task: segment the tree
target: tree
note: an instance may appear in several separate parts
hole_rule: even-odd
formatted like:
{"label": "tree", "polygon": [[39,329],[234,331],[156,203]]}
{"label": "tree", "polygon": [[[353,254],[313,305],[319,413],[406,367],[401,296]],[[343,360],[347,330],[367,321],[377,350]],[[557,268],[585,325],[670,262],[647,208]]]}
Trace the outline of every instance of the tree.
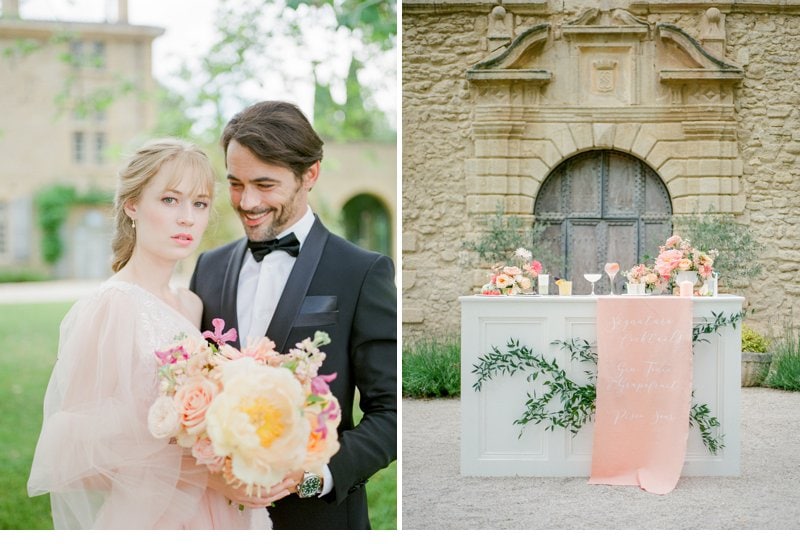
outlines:
{"label": "tree", "polygon": [[[314,88],[314,123],[327,140],[394,140],[394,130],[374,99],[372,86],[389,84],[393,96],[395,78],[378,78],[379,82],[364,83],[365,66],[380,56],[393,59],[396,46],[396,3],[389,0],[354,1],[350,0],[221,0],[215,18],[216,40],[197,64],[185,63],[175,80],[175,90],[185,98],[187,115],[195,121],[193,136],[208,143],[215,142],[230,115],[257,99],[289,89],[294,95],[299,88]],[[338,101],[334,98],[336,94],[344,96]]]}

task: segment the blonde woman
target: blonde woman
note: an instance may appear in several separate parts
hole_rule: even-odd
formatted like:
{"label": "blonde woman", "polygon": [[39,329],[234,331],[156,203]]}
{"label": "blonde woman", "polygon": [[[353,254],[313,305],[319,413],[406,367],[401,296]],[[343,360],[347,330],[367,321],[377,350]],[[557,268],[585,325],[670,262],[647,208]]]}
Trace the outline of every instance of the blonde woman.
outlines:
{"label": "blonde woman", "polygon": [[[201,300],[187,289],[173,289],[169,282],[177,261],[190,255],[196,248],[207,226],[214,190],[214,174],[207,156],[195,146],[176,139],[152,141],[138,150],[120,174],[115,200],[115,233],[113,241],[113,275],[96,292],[76,303],[61,323],[59,351],[45,397],[43,424],[28,483],[29,496],[50,493],[55,529],[213,529],[268,528],[269,521],[264,508],[274,497],[247,500],[194,462],[188,452],[164,439],[154,439],[147,430],[147,412],[158,393],[154,352],[182,334],[200,337]],[[252,507],[243,510],[231,505],[229,498]]]}

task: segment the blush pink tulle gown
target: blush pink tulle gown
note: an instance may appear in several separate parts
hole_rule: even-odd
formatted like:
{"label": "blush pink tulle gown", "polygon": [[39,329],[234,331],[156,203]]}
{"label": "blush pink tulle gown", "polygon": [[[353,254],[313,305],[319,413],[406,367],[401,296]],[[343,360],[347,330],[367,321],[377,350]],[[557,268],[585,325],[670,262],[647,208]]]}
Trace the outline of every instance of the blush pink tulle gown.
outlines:
{"label": "blush pink tulle gown", "polygon": [[271,525],[265,508],[238,510],[221,494],[206,487],[207,473],[205,467],[196,465],[186,450],[163,439],[152,438],[147,427],[147,410],[158,394],[156,349],[169,345],[179,335],[201,335],[191,322],[148,291],[131,283],[109,280],[93,294],[75,304],[62,321],[58,355],[45,396],[43,423],[28,482],[28,494],[32,496],[50,493],[55,529],[266,529]]}

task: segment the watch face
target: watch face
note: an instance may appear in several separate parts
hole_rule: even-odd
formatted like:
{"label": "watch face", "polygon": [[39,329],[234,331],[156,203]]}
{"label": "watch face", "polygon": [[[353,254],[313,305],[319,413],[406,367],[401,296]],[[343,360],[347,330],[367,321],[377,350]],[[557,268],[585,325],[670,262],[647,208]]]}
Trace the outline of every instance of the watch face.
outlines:
{"label": "watch face", "polygon": [[322,482],[320,477],[314,474],[310,474],[305,477],[298,487],[298,497],[305,498],[316,496],[320,491],[322,486]]}

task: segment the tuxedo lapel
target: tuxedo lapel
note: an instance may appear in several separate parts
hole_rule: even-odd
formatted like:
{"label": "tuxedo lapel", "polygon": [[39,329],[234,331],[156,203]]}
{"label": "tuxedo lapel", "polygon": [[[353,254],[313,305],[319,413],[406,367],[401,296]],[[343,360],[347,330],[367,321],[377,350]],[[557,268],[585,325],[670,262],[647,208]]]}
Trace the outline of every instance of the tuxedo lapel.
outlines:
{"label": "tuxedo lapel", "polygon": [[[247,238],[242,238],[233,248],[224,274],[222,286],[220,294],[221,300],[222,315],[225,316],[226,325],[226,329],[233,328],[239,329],[237,305],[238,280],[247,247]],[[237,338],[236,342],[232,342],[236,348],[240,347],[241,338]]]}
{"label": "tuxedo lapel", "polygon": [[277,352],[283,352],[289,333],[301,307],[329,236],[329,232],[323,225],[316,216],[313,225],[303,245],[291,272],[266,334],[275,343]]}

